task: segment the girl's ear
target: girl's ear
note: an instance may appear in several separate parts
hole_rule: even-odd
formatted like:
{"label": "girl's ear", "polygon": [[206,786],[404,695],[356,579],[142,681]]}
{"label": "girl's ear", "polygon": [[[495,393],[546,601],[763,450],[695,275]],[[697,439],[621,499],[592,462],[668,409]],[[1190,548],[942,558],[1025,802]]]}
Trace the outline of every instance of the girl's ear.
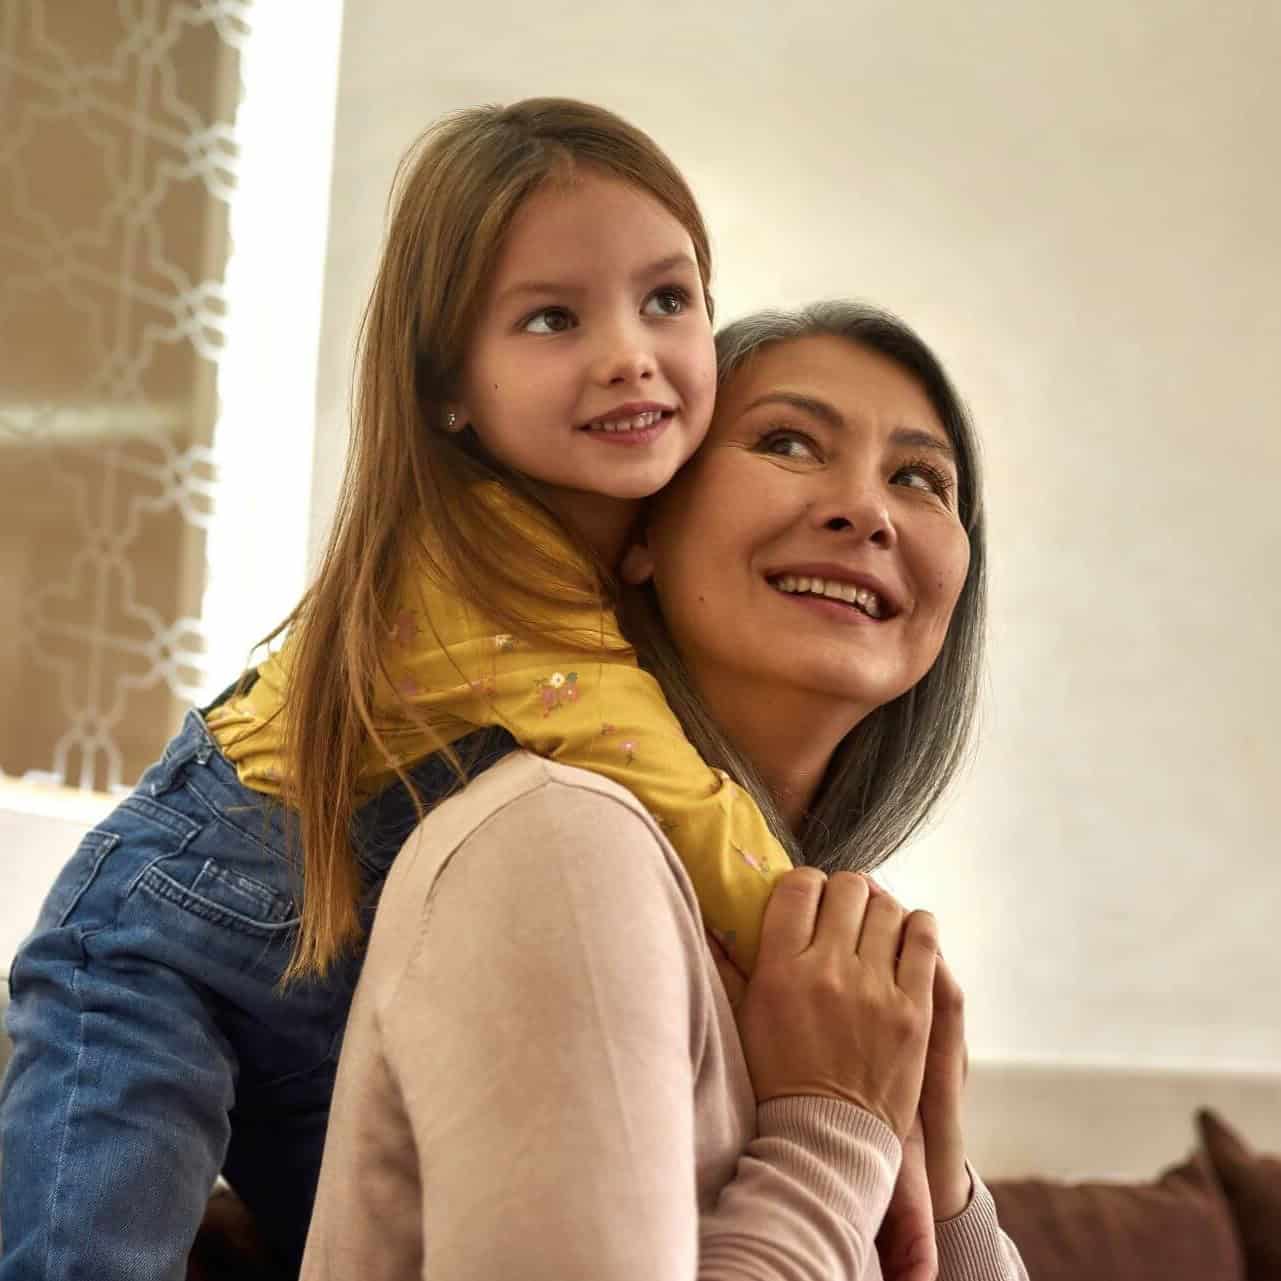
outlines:
{"label": "girl's ear", "polygon": [[639,586],[652,578],[654,571],[653,556],[647,544],[645,532],[642,528],[637,534],[637,538],[625,551],[619,567],[619,573],[623,582],[631,586]]}

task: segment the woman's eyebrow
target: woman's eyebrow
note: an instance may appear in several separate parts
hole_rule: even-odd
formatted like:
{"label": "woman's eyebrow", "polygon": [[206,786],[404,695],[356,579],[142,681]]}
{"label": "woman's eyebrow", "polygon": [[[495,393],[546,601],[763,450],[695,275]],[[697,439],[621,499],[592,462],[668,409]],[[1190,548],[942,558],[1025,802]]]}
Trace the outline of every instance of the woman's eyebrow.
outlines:
{"label": "woman's eyebrow", "polygon": [[[846,420],[835,406],[823,400],[799,393],[784,391],[774,391],[759,397],[746,406],[742,412],[747,413],[765,404],[785,404],[807,413],[837,430],[847,430]],[[891,433],[890,442],[898,446],[930,449],[942,455],[952,463],[956,462],[955,450],[950,442],[931,432],[917,428],[899,427]]]}
{"label": "woman's eyebrow", "polygon": [[902,446],[928,449],[936,452],[952,463],[956,464],[956,452],[951,443],[930,432],[918,429],[900,428],[893,432],[890,439],[892,443]]}
{"label": "woman's eyebrow", "polygon": [[773,391],[760,396],[745,407],[742,413],[748,413],[765,404],[781,404],[799,409],[824,422],[830,427],[840,430],[846,427],[845,420],[838,410],[828,402],[798,393],[783,391]]}

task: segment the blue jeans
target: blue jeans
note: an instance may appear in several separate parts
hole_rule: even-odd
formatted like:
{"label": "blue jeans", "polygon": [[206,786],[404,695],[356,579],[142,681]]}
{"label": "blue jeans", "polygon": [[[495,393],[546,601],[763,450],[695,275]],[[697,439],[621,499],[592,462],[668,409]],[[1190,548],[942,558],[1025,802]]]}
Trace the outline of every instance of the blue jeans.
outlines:
{"label": "blue jeans", "polygon": [[[162,756],[112,814],[87,835],[57,879],[12,966],[8,1027],[15,1049],[0,1095],[2,1281],[178,1281],[215,1177],[221,1172],[244,1199],[286,1269],[299,1266],[315,1191],[340,1041],[364,951],[345,959],[325,979],[276,988],[294,942],[302,887],[289,842],[290,815],[277,801],[244,788],[194,710]],[[361,913],[368,927],[389,864],[418,821],[407,792],[398,784],[362,808],[352,829],[365,887]],[[490,731],[466,744],[474,774],[515,746],[506,734]],[[429,759],[414,771],[424,795],[437,799],[453,788],[453,774],[443,762]]]}

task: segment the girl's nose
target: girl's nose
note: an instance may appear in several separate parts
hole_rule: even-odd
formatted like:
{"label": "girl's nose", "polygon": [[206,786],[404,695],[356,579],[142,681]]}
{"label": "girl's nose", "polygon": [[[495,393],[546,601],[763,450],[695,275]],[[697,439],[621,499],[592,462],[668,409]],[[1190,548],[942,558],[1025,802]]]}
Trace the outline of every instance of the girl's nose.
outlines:
{"label": "girl's nose", "polygon": [[644,341],[642,335],[629,328],[621,328],[612,334],[602,346],[598,362],[598,378],[604,384],[614,386],[624,386],[630,383],[639,383],[652,378],[656,370],[656,362],[651,346]]}

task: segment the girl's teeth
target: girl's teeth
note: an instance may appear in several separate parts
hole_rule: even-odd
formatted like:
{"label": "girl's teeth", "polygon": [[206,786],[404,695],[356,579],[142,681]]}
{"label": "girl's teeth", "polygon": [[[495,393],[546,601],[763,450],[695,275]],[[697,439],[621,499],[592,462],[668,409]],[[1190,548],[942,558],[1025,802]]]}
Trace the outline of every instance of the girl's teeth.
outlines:
{"label": "girl's teeth", "polygon": [[596,421],[588,424],[588,430],[601,430],[609,432],[631,431],[645,428],[653,425],[661,419],[662,415],[661,411],[650,411],[630,418],[605,421]]}
{"label": "girl's teeth", "polygon": [[883,606],[879,597],[869,590],[845,583],[813,577],[785,574],[775,581],[776,588],[788,594],[812,594],[843,601],[853,605],[871,617],[879,619],[883,616]]}

